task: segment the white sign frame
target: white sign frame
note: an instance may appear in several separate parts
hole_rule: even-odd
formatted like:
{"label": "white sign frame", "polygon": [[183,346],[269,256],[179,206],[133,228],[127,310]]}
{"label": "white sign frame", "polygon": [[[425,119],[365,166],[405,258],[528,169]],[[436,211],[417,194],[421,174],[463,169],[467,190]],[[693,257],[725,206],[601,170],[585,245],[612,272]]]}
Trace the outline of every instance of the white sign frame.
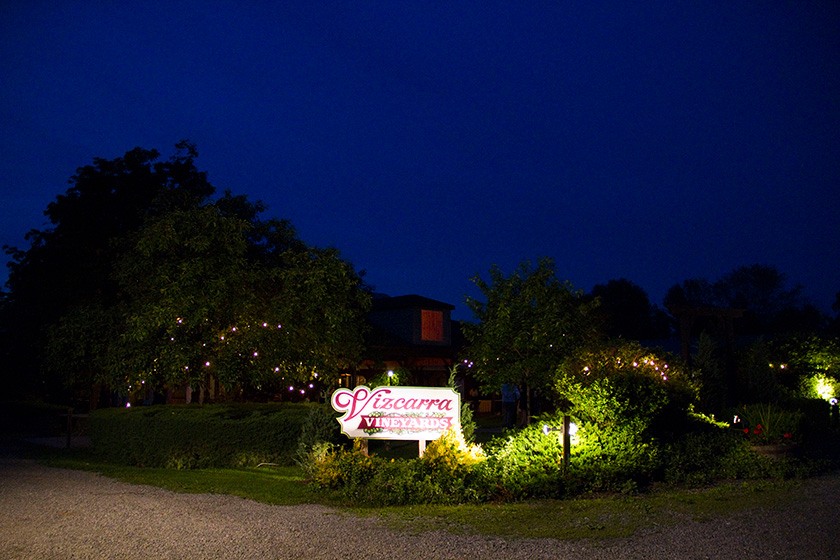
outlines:
{"label": "white sign frame", "polygon": [[459,392],[447,387],[426,387],[382,386],[371,389],[363,384],[352,389],[337,389],[331,396],[332,409],[344,413],[338,420],[342,432],[350,438],[393,440],[417,440],[423,442],[436,439],[451,429],[460,432],[460,416],[461,406]]}

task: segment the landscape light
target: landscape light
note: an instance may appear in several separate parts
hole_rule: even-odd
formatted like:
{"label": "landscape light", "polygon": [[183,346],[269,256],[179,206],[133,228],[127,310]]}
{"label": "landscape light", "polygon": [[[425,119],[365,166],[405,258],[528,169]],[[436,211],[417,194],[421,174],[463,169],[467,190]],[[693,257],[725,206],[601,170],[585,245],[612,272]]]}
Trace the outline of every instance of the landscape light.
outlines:
{"label": "landscape light", "polygon": [[[563,433],[563,428],[554,428],[547,424],[544,424],[542,430],[545,435],[548,435],[552,432],[556,432]],[[574,423],[570,421],[569,426],[568,435],[572,436],[576,434],[578,430],[578,426]]]}

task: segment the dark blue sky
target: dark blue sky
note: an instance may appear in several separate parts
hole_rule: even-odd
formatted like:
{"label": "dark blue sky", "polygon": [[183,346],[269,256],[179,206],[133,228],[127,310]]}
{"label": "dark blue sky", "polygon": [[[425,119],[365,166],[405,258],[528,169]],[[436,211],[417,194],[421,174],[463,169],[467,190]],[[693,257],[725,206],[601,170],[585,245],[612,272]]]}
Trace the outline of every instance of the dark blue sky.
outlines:
{"label": "dark blue sky", "polygon": [[658,304],[669,286],[695,276],[714,280],[738,266],[757,263],[776,266],[826,311],[840,288],[840,6],[835,2],[518,2],[116,2],[4,0],[0,6],[0,243],[22,246],[25,231],[44,226],[43,212],[77,168],[97,157],[113,158],[138,145],[170,155],[177,140],[188,138],[199,146],[199,164],[217,188],[267,202],[269,216],[291,219],[306,243],[337,246],[379,291],[392,294],[417,293],[455,304],[457,317],[469,318],[462,297],[474,293],[469,278],[496,263],[509,272],[522,260],[553,256],[559,276],[584,290],[621,276],[641,285]]}

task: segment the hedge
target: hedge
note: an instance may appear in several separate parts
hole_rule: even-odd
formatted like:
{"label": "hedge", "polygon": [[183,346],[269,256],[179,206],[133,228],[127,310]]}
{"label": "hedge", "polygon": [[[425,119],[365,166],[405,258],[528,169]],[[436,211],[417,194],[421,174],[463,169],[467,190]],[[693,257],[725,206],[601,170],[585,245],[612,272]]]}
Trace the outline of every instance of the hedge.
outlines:
{"label": "hedge", "polygon": [[184,469],[195,468],[255,466],[260,463],[293,464],[302,429],[312,409],[319,405],[283,403],[279,404],[172,405],[96,410],[90,415],[88,429],[94,452],[104,460],[127,465]]}

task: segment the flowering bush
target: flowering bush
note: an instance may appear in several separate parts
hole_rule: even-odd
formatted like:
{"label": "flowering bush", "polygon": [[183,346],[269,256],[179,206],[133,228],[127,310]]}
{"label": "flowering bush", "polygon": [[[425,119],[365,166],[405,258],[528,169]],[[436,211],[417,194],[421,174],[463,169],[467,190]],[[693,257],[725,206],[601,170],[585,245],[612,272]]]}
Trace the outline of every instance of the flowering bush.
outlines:
{"label": "flowering bush", "polygon": [[480,447],[466,443],[460,433],[451,431],[428,444],[422,457],[411,459],[388,459],[375,455],[366,455],[361,446],[361,440],[355,440],[352,451],[327,443],[315,444],[308,455],[308,460],[303,466],[311,483],[320,488],[336,491],[337,495],[358,504],[385,505],[428,503],[460,503],[478,500],[478,492],[473,486],[474,468],[485,459]]}
{"label": "flowering bush", "polygon": [[473,444],[467,444],[463,436],[455,430],[450,430],[437,439],[428,444],[421,459],[423,463],[433,468],[443,470],[453,474],[465,467],[470,467],[484,460],[484,453],[480,446]]}
{"label": "flowering bush", "polygon": [[739,409],[736,427],[740,429],[747,440],[756,445],[789,444],[798,441],[803,417],[802,412],[786,410],[776,405],[770,404],[753,404],[743,406]]}

